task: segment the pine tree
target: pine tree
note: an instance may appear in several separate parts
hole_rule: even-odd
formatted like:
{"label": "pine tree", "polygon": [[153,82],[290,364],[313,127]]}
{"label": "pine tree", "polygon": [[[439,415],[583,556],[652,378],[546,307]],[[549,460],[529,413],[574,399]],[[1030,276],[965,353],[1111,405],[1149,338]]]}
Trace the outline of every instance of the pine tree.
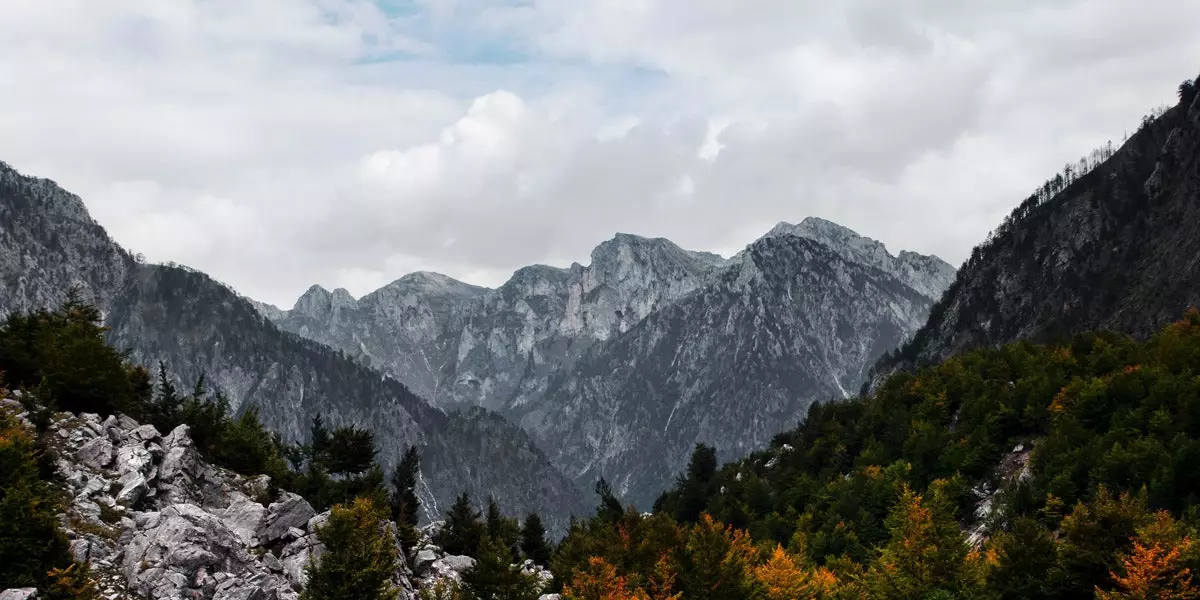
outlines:
{"label": "pine tree", "polygon": [[916,494],[905,485],[901,496],[886,521],[891,537],[867,575],[867,586],[875,597],[903,600],[923,600],[932,596],[973,597],[979,583],[976,578],[978,572],[953,515],[953,508],[936,481],[927,496]]}
{"label": "pine tree", "polygon": [[1053,594],[1048,582],[1048,573],[1056,558],[1057,548],[1048,531],[1037,521],[1028,517],[1018,517],[1013,523],[1009,531],[1001,532],[992,538],[988,547],[996,556],[996,565],[988,573],[988,589],[1003,600],[1038,600],[1052,598]]}
{"label": "pine tree", "polygon": [[329,431],[325,425],[322,416],[318,413],[312,420],[310,430],[310,461],[323,469],[326,461],[326,453],[329,447],[330,437]]}
{"label": "pine tree", "polygon": [[717,465],[717,459],[715,449],[703,444],[696,444],[688,464],[686,475],[680,478],[677,483],[679,494],[676,507],[676,519],[684,523],[695,523],[700,519],[700,515],[704,511],[713,492],[713,487],[712,483],[716,473]]}
{"label": "pine tree", "polygon": [[514,564],[514,557],[504,543],[489,536],[485,536],[477,553],[475,566],[463,575],[463,590],[467,598],[474,600],[536,600],[540,594],[540,585],[535,576],[523,574],[519,565]]}
{"label": "pine tree", "polygon": [[370,469],[375,462],[376,454],[374,435],[370,430],[352,427],[339,427],[332,432],[325,452],[328,472],[335,475],[351,475],[363,473]]}
{"label": "pine tree", "polygon": [[614,523],[620,519],[624,513],[623,509],[620,502],[616,497],[609,484],[604,478],[600,478],[597,482],[595,488],[595,492],[599,498],[599,505],[597,509],[597,516],[603,520]]}
{"label": "pine tree", "polygon": [[526,517],[521,530],[521,550],[524,557],[539,565],[548,566],[551,554],[550,546],[545,536],[545,529],[538,514],[534,511]]}
{"label": "pine tree", "polygon": [[421,504],[415,492],[420,470],[420,456],[416,446],[409,446],[402,459],[393,470],[391,480],[393,490],[390,498],[391,518],[397,524],[402,545],[407,550],[414,548],[419,539],[416,528],[419,518],[418,511]]}
{"label": "pine tree", "polygon": [[301,600],[393,600],[397,592],[392,583],[392,577],[397,567],[397,552],[389,530],[382,524],[386,514],[369,499],[359,498],[348,506],[340,505],[333,507],[327,524],[318,530],[317,537],[326,548],[318,563],[307,568],[308,583]]}
{"label": "pine tree", "polygon": [[442,549],[449,554],[458,555],[477,556],[486,531],[485,525],[480,521],[480,513],[473,508],[468,494],[464,492],[458,496],[446,515],[445,524],[435,540]]}
{"label": "pine tree", "polygon": [[520,543],[520,527],[514,519],[504,517],[494,497],[489,496],[486,517],[486,523],[487,535],[495,541],[504,545],[514,557],[519,553]]}

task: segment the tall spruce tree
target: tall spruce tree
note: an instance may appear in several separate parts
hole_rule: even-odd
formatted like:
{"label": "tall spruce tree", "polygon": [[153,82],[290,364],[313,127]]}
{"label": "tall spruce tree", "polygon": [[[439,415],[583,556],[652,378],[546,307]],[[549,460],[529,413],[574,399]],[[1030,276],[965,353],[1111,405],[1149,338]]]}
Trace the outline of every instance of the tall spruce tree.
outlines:
{"label": "tall spruce tree", "polygon": [[690,459],[685,475],[677,480],[678,494],[676,513],[677,520],[686,523],[695,523],[699,521],[701,513],[704,511],[713,492],[713,481],[716,474],[717,464],[716,450],[712,447],[702,444],[696,444]]}
{"label": "tall spruce tree", "polygon": [[548,566],[551,554],[551,549],[545,535],[545,529],[538,514],[534,511],[526,517],[521,530],[521,550],[524,557],[539,565]]}
{"label": "tall spruce tree", "polygon": [[480,519],[480,513],[473,508],[468,493],[463,492],[456,499],[450,510],[446,514],[445,525],[435,540],[447,554],[477,556],[487,529]]}
{"label": "tall spruce tree", "polygon": [[494,497],[489,496],[486,517],[487,534],[494,540],[504,545],[514,557],[519,553],[520,543],[520,527],[515,519],[505,517]]}
{"label": "tall spruce tree", "polygon": [[390,500],[391,516],[399,528],[398,534],[403,547],[408,551],[415,547],[419,539],[416,528],[419,517],[418,512],[420,503],[415,491],[420,471],[420,454],[415,446],[409,446],[402,459],[393,470],[391,478],[392,492]]}

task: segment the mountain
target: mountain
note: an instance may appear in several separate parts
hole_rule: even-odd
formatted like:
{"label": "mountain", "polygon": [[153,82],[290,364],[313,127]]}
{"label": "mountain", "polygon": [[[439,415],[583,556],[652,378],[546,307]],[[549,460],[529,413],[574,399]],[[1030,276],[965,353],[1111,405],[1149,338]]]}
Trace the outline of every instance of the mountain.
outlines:
{"label": "mountain", "polygon": [[797,225],[782,223],[733,259],[682,249],[670,241],[620,234],[593,249],[590,266],[573,265],[566,269],[537,265],[519,269],[509,281],[495,290],[476,288],[436,274],[416,273],[354,301],[346,292],[310,288],[288,312],[265,306],[262,312],[285,329],[331,346],[403,382],[445,406],[476,405],[494,409],[523,424],[559,467],[587,487],[599,476],[608,477],[626,498],[645,506],[682,465],[695,442],[716,443],[726,457],[740,456],[802,417],[812,400],[844,397],[862,383],[867,368],[884,353],[908,338],[925,320],[929,308],[953,278],[954,268],[939,259],[907,252],[894,256],[880,243],[828,221],[809,217]]}
{"label": "mountain", "polygon": [[974,347],[991,347],[1022,338],[1045,342],[1085,330],[1112,329],[1143,339],[1200,302],[1200,96],[1192,91],[1182,94],[1180,103],[1155,117],[1147,117],[1139,130],[1115,151],[1106,148],[1052,180],[1015,210],[984,244],[976,248],[924,326],[901,352],[880,362],[872,381],[876,385],[889,373],[939,361]]}
{"label": "mountain", "polygon": [[356,300],[343,290],[331,292],[313,285],[288,312],[265,306],[264,313],[284,329],[338,349],[410,386],[414,391],[445,407],[475,405],[519,415],[539,400],[551,379],[594,345],[622,334],[651,312],[695,289],[724,260],[715,255],[686,251],[667,240],[620,234],[594,249],[590,266],[573,265],[566,269],[537,265],[519,269],[507,283],[493,290],[472,286],[436,273],[413,273]]}
{"label": "mountain", "polygon": [[[491,493],[508,513],[538,510],[560,531],[572,514],[582,513],[583,496],[548,460],[525,433],[496,414],[478,408],[447,413],[428,404],[395,379],[384,377],[325,346],[278,329],[251,303],[204,274],[178,266],[142,264],[114,242],[88,214],[81,200],[48,180],[26,177],[0,162],[0,314],[58,305],[72,286],[78,286],[103,311],[111,343],[129,350],[131,359],[151,366],[161,360],[186,383],[204,374],[209,382],[229,394],[235,411],[255,405],[265,425],[292,441],[304,439],[311,417],[322,413],[330,425],[357,425],[375,431],[383,463],[389,467],[411,443],[421,447],[423,458],[423,495],[429,516],[435,517],[464,489],[480,500]],[[333,293],[326,305],[335,314],[338,295]]]}
{"label": "mountain", "polygon": [[649,315],[627,333],[598,348],[553,382],[540,406],[522,421],[559,467],[582,483],[606,476],[624,498],[645,507],[684,466],[696,442],[714,445],[723,459],[737,458],[767,443],[774,435],[802,418],[813,401],[846,397],[861,381],[876,358],[904,341],[923,321],[933,300],[879,269],[853,261],[828,246],[803,236],[769,236],[754,243],[702,288]]}

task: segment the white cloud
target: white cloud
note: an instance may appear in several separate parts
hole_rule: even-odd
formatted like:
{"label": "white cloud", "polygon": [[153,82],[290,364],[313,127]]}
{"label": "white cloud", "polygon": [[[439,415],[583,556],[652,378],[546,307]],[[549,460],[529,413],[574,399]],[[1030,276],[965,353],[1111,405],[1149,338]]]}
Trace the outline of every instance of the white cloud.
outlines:
{"label": "white cloud", "polygon": [[191,263],[255,297],[287,305],[312,282],[363,293],[414,269],[439,270],[477,283],[496,284],[524,263],[586,261],[589,248],[618,230],[671,238],[688,247],[731,252],[779,221],[821,214],[899,247],[937,253],[955,262],[1037,184],[1065,162],[1136,126],[1140,114],[1171,98],[1175,84],[1198,71],[1200,4],[1167,0],[1099,0],[948,2],[944,0],[850,0],[816,3],[781,0],[531,0],[515,5],[499,0],[422,0],[398,15],[363,0],[124,0],[120,2],[0,0],[7,18],[0,22],[0,158],[29,173],[53,177],[80,195],[120,242],[152,259]]}

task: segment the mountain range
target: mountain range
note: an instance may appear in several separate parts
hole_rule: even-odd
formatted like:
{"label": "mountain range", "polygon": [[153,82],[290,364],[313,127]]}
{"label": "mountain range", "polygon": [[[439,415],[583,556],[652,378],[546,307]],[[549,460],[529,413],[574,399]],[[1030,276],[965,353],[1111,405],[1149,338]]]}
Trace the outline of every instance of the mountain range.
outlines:
{"label": "mountain range", "polygon": [[282,328],[339,350],[401,382],[441,407],[479,406],[497,411],[523,426],[559,468],[584,488],[604,476],[625,499],[646,507],[682,467],[696,442],[715,445],[725,459],[742,456],[799,420],[813,401],[844,397],[859,387],[874,360],[912,335],[954,275],[954,269],[939,258],[905,252],[893,257],[884,245],[831,222],[810,217],[798,224],[781,223],[732,259],[682,249],[668,240],[620,234],[594,248],[589,265],[523,267],[496,290],[476,287],[436,273],[413,273],[356,300],[346,291],[311,287],[289,311],[260,303],[260,311]]}

